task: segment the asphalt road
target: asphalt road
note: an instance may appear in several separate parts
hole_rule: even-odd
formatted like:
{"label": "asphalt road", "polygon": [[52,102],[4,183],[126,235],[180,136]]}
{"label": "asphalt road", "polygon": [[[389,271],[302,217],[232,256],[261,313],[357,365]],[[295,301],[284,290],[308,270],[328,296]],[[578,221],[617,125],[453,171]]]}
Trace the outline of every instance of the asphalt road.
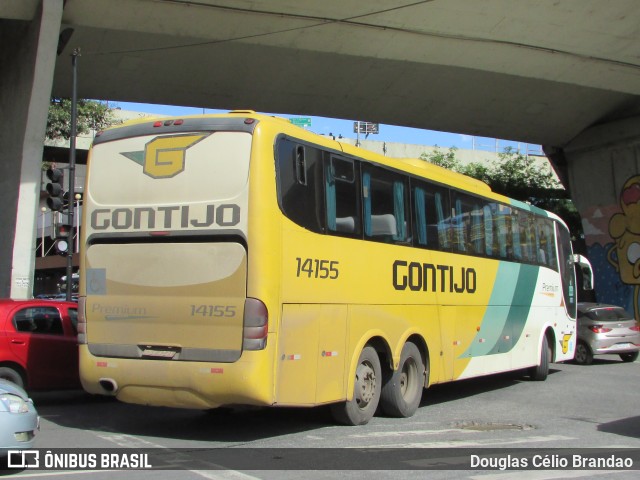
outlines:
{"label": "asphalt road", "polygon": [[[411,419],[376,417],[367,425],[359,427],[335,426],[326,407],[309,409],[267,408],[222,409],[206,412],[129,405],[101,397],[92,397],[80,391],[39,393],[32,395],[42,419],[36,446],[40,449],[71,449],[64,452],[101,452],[120,447],[132,452],[150,452],[153,467],[173,468],[150,471],[66,471],[24,470],[15,475],[24,478],[80,478],[87,475],[96,480],[118,477],[166,479],[208,478],[213,479],[364,478],[470,478],[482,480],[573,478],[638,478],[640,463],[636,452],[635,471],[621,470],[544,469],[542,463],[562,462],[560,454],[584,453],[582,449],[603,449],[602,457],[619,448],[640,448],[640,363],[622,363],[616,355],[595,358],[593,365],[554,364],[546,382],[533,382],[514,374],[506,374],[436,386],[424,392],[422,405]],[[501,461],[528,462],[526,471],[489,465],[487,469],[468,469],[472,455],[488,451],[495,448]],[[425,447],[438,455],[420,455]],[[514,447],[524,454],[512,455]],[[533,454],[539,454],[534,466]]]}

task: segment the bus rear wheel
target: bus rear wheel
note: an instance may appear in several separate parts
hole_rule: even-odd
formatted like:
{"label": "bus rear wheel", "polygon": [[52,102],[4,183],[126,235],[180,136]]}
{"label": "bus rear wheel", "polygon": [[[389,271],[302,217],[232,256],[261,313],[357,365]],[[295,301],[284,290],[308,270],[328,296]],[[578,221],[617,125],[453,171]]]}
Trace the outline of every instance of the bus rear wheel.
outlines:
{"label": "bus rear wheel", "polygon": [[390,416],[399,417],[411,417],[416,411],[421,401],[424,381],[425,366],[418,348],[414,343],[409,342],[404,345],[401,355],[400,363],[397,370],[391,373],[383,385],[381,395],[381,406],[384,413]]}
{"label": "bus rear wheel", "polygon": [[349,401],[332,405],[331,410],[333,417],[340,423],[354,426],[367,424],[374,415],[378,406],[380,400],[381,386],[381,367],[378,355],[374,348],[370,346],[366,346],[361,352],[356,369],[353,398]]}

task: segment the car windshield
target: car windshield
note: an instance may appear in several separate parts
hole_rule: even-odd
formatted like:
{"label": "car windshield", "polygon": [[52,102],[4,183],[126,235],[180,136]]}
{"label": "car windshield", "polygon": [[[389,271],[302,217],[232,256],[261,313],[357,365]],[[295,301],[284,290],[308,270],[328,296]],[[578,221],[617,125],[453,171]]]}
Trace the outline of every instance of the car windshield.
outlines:
{"label": "car windshield", "polygon": [[630,319],[632,318],[624,309],[620,308],[599,308],[585,312],[584,316],[589,319],[603,321],[612,321],[624,319]]}

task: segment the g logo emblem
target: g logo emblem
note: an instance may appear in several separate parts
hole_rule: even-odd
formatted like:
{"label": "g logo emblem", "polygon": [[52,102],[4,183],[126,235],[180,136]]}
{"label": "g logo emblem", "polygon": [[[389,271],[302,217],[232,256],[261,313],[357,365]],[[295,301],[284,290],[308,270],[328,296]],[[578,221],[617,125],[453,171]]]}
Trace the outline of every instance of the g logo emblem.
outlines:
{"label": "g logo emblem", "polygon": [[152,140],[145,145],[144,155],[143,172],[147,175],[153,178],[171,178],[184,171],[185,165],[186,150],[207,136],[202,134],[196,135],[191,134],[189,135],[183,135],[164,137],[158,137]]}
{"label": "g logo emblem", "polygon": [[561,345],[563,354],[566,354],[569,350],[570,344],[570,340],[572,336],[571,334],[564,334],[563,337]]}

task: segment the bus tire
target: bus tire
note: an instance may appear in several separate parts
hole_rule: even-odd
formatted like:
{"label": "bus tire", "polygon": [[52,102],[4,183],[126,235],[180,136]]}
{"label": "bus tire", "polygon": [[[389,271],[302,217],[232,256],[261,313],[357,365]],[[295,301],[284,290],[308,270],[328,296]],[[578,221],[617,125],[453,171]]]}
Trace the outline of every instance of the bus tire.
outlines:
{"label": "bus tire", "polygon": [[374,415],[378,406],[380,400],[381,386],[382,381],[380,360],[376,351],[372,346],[366,346],[361,352],[356,369],[353,398],[349,401],[331,405],[331,411],[334,419],[341,424],[354,426],[367,424]]}
{"label": "bus tire", "polygon": [[543,381],[547,378],[549,371],[549,365],[551,362],[551,355],[552,353],[549,347],[548,342],[546,334],[543,338],[539,364],[529,369],[529,376],[531,380],[538,381]]}
{"label": "bus tire", "polygon": [[0,369],[0,379],[4,379],[9,381],[15,384],[24,389],[26,383],[21,373],[17,370],[11,367],[6,366],[2,366]]}
{"label": "bus tire", "polygon": [[389,416],[406,418],[412,416],[416,411],[421,401],[424,384],[424,380],[425,366],[418,348],[414,343],[408,342],[404,346],[402,351],[399,365],[397,369],[391,373],[382,386],[381,399],[381,407],[383,412]]}

